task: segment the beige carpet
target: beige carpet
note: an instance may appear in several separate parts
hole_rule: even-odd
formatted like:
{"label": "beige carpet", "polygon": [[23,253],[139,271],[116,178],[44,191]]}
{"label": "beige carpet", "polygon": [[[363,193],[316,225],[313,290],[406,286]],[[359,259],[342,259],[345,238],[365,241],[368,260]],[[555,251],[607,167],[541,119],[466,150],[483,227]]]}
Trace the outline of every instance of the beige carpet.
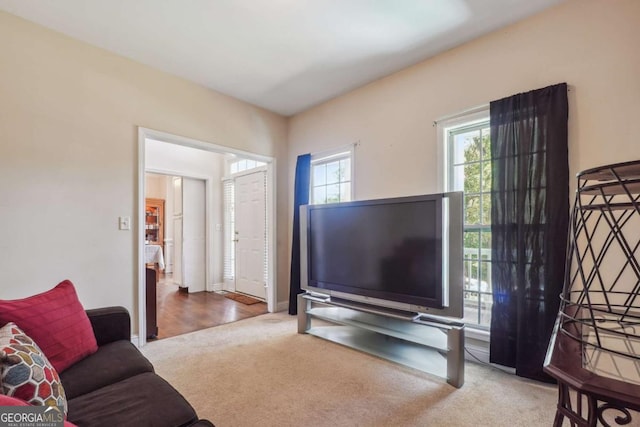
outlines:
{"label": "beige carpet", "polygon": [[556,388],[519,378],[475,363],[466,363],[465,385],[459,390],[440,379],[309,335],[297,334],[296,318],[283,313],[264,315],[184,335],[149,343],[143,351],[156,367],[157,372],[178,389],[195,408],[200,416],[211,420],[217,427],[254,426],[543,426],[552,425],[556,400]]}

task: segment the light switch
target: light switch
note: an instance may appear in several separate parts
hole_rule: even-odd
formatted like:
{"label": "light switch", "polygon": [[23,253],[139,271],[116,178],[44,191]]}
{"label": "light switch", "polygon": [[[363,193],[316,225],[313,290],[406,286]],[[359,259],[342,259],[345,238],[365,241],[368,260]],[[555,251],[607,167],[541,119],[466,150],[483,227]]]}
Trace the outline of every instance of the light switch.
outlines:
{"label": "light switch", "polygon": [[119,219],[119,229],[122,230],[130,230],[131,226],[130,217],[128,216],[120,216]]}

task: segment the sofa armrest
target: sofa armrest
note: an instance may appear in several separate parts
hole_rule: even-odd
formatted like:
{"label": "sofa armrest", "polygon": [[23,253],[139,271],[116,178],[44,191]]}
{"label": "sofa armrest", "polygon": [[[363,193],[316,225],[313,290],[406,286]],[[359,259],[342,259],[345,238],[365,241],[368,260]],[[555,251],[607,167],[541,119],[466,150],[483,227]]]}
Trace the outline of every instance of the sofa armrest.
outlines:
{"label": "sofa armrest", "polygon": [[88,316],[91,323],[98,346],[101,346],[108,343],[120,340],[131,341],[131,322],[129,313],[125,307],[105,307],[104,308],[92,309],[86,310]]}

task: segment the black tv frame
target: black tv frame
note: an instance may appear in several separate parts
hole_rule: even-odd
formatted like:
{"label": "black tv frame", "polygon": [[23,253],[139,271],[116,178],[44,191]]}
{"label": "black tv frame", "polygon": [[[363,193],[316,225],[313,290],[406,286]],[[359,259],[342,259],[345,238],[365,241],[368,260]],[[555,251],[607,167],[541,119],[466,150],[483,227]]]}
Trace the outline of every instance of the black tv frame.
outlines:
{"label": "black tv frame", "polygon": [[[358,303],[413,313],[455,318],[463,318],[463,263],[462,192],[450,192],[415,196],[368,200],[322,205],[304,205],[300,207],[301,288],[307,292],[322,298],[349,300]],[[309,218],[311,209],[332,209],[348,206],[358,206],[405,203],[436,200],[442,213],[438,220],[437,226],[441,234],[441,271],[442,285],[434,299],[428,299],[402,294],[372,292],[360,288],[323,283],[319,285],[310,281],[309,272],[309,263],[310,257],[308,246],[310,235]]]}

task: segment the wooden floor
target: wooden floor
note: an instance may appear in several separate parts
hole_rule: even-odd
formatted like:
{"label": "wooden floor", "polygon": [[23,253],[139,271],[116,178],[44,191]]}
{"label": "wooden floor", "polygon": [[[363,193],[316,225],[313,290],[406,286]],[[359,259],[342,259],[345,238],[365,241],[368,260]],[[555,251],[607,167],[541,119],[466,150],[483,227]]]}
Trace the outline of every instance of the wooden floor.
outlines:
{"label": "wooden floor", "polygon": [[267,303],[261,303],[247,305],[234,301],[214,292],[206,292],[188,293],[179,291],[177,286],[172,283],[171,277],[163,274],[157,284],[157,302],[158,338],[161,339],[215,326],[267,313]]}

